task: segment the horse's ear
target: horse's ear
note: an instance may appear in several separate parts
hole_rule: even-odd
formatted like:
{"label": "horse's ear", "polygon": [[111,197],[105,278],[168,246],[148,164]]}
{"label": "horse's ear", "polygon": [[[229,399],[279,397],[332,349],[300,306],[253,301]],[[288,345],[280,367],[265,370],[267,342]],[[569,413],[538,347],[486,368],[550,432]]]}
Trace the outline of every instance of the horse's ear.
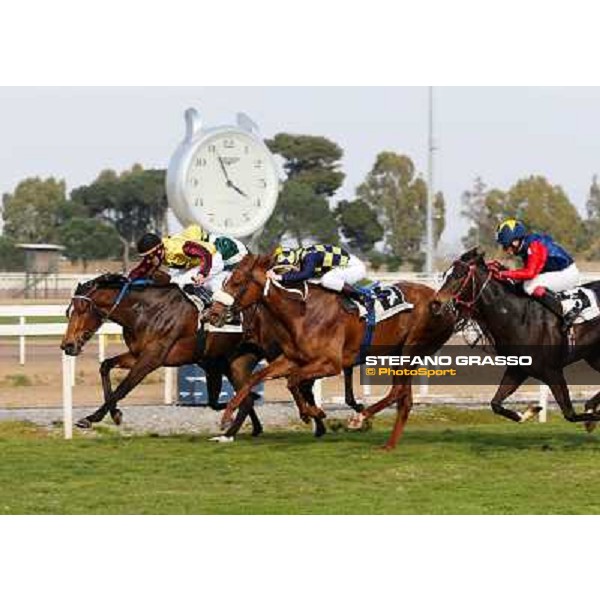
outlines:
{"label": "horse's ear", "polygon": [[260,256],[257,263],[261,268],[268,269],[272,267],[273,263],[273,254],[266,254]]}
{"label": "horse's ear", "polygon": [[462,256],[461,254],[460,260],[467,263],[473,261],[473,260],[477,260],[480,254],[479,250],[480,249],[476,246],[465,252]]}

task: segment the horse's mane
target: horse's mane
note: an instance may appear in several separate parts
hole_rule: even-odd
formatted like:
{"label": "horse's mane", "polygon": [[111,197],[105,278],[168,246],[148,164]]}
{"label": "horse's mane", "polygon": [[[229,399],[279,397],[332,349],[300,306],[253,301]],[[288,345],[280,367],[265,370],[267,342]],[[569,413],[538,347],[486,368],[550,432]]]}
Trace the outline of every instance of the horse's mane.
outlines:
{"label": "horse's mane", "polygon": [[93,289],[96,288],[110,288],[115,289],[120,288],[127,282],[127,278],[123,274],[111,273],[105,273],[95,278],[78,284],[75,293],[77,295],[85,295]]}
{"label": "horse's mane", "polygon": [[[95,289],[121,289],[129,280],[126,276],[120,273],[105,273],[95,278],[85,282],[79,283],[75,291],[75,295],[84,295]],[[150,287],[164,289],[169,288],[181,290],[178,285],[170,282],[166,283],[150,280],[135,280],[130,284],[136,289]]]}

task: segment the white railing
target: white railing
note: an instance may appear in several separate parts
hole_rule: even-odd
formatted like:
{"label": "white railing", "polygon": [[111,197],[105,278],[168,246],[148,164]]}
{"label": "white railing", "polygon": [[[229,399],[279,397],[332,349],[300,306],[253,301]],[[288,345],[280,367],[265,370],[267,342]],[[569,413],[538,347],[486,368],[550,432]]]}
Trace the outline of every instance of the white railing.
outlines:
{"label": "white railing", "polygon": [[[64,317],[67,307],[66,305],[16,305],[6,306],[0,305],[0,317],[9,318],[17,318],[20,322],[13,324],[0,324],[0,337],[19,337],[19,364],[24,365],[26,361],[26,341],[27,337],[63,336],[66,330],[66,323],[61,321],[46,323],[27,322],[27,318],[38,317]],[[104,323],[97,333],[99,348],[99,361],[103,362],[105,355],[106,335],[118,335],[122,334],[122,328],[114,323]]]}
{"label": "white railing", "polygon": [[[386,283],[392,283],[398,281],[414,281],[436,288],[441,284],[443,273],[394,272],[380,272],[372,271],[367,274],[369,279]],[[76,274],[63,273],[49,276],[48,291],[55,291],[66,296],[71,295],[78,284],[91,279],[100,274],[98,273]],[[0,273],[0,291],[10,291],[16,293],[23,290],[25,283],[25,273]],[[600,272],[584,271],[581,273],[582,283],[586,283],[600,279]]]}
{"label": "white railing", "polygon": [[[0,337],[19,337],[19,363],[24,366],[26,359],[26,341],[27,337],[63,336],[66,330],[66,322],[41,323],[27,322],[27,318],[42,317],[64,317],[67,305],[34,305],[6,306],[0,305],[0,317],[18,318],[19,322],[14,324],[0,324]],[[65,438],[69,439],[72,435],[72,389],[75,384],[75,374],[76,358],[63,355],[62,369],[63,379],[63,398],[64,430]],[[122,326],[109,322],[102,325],[96,333],[98,337],[98,358],[101,363],[105,358],[106,335],[122,335]],[[164,403],[173,404],[173,390],[175,378],[175,368],[165,368]]]}

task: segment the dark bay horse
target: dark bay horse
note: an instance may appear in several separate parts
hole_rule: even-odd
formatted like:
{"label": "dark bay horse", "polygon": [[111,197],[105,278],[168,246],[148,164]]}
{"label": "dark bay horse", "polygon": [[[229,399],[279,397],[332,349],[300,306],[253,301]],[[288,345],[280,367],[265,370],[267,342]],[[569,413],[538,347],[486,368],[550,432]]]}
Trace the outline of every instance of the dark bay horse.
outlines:
{"label": "dark bay horse", "polygon": [[[228,310],[244,310],[258,304],[269,316],[282,353],[266,367],[252,376],[229,403],[222,418],[225,425],[256,384],[267,379],[287,378],[290,390],[339,373],[355,365],[365,334],[365,322],[359,318],[356,312],[349,312],[343,307],[341,295],[310,284],[306,295],[300,290],[287,289],[270,281],[266,273],[272,266],[271,256],[248,256],[244,258],[225,283],[208,314],[209,321],[216,326],[222,323]],[[436,292],[424,285],[403,282],[399,284],[408,302],[414,305],[413,311],[397,314],[375,326],[371,346],[382,346],[400,355],[407,346],[419,347],[421,353],[428,354],[437,351],[453,333],[455,318],[453,314],[433,315],[429,304]],[[411,377],[396,377],[387,396],[363,414],[369,417],[396,401],[397,415],[393,431],[385,447],[389,449],[395,447],[407,421],[412,405]],[[317,415],[307,406],[306,413],[323,418],[325,414],[321,410]]]}
{"label": "dark bay horse", "polygon": [[[242,334],[210,332],[206,335],[203,349],[198,345],[198,309],[184,295],[176,285],[132,285],[122,275],[106,274],[78,286],[68,309],[69,323],[60,348],[69,355],[76,356],[105,320],[109,319],[123,327],[123,337],[129,351],[103,361],[100,368],[104,399],[103,405],[96,411],[78,422],[79,427],[86,428],[101,420],[109,413],[115,423],[121,424],[122,414],[117,404],[150,373],[162,366],[171,367],[197,363],[206,371],[209,405],[216,409],[221,389],[223,374],[228,377],[235,389],[239,389],[249,377],[259,360],[258,355],[250,351],[240,354],[238,348],[242,340]],[[227,434],[231,438],[237,433],[247,415],[251,418],[254,436],[262,433],[262,426],[253,408],[254,394],[252,394]],[[122,382],[113,391],[109,373],[116,368],[130,370]]]}
{"label": "dark bay horse", "polygon": [[[600,371],[600,328],[597,320],[574,325],[572,344],[567,339],[567,334],[562,331],[560,319],[540,303],[522,293],[518,293],[511,284],[497,281],[487,266],[482,253],[474,248],[456,260],[446,274],[445,282],[439,291],[433,305],[434,312],[440,314],[450,312],[476,322],[490,340],[498,354],[505,355],[526,354],[532,357],[532,364],[528,366],[511,366],[507,368],[491,403],[492,408],[495,413],[517,422],[521,422],[537,414],[542,408],[533,405],[523,414],[504,407],[503,402],[512,394],[531,376],[548,385],[565,418],[572,422],[585,422],[588,430],[593,429],[600,416],[597,411],[600,400],[600,392],[586,402],[584,415],[576,413],[572,404],[563,370],[568,365],[584,359],[594,370]],[[600,287],[600,281],[585,286],[597,291]]]}

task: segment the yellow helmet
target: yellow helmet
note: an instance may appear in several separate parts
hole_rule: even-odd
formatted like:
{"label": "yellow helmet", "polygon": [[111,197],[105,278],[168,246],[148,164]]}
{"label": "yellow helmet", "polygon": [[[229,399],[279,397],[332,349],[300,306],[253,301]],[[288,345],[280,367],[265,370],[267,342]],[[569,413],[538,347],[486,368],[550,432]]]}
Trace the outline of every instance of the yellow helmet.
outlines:
{"label": "yellow helmet", "polygon": [[294,265],[297,261],[299,257],[298,252],[294,250],[289,248],[285,248],[281,245],[276,248],[273,254],[277,265]]}
{"label": "yellow helmet", "polygon": [[198,224],[192,224],[183,230],[179,235],[186,240],[207,242],[209,239],[209,234]]}

